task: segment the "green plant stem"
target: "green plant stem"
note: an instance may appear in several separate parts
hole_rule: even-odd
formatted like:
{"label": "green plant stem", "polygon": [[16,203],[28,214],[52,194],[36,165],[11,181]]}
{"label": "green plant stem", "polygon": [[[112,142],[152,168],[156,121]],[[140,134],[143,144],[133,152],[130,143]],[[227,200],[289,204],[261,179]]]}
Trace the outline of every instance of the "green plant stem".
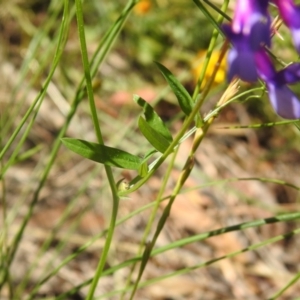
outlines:
{"label": "green plant stem", "polygon": [[[112,207],[112,212],[110,220],[110,224],[108,230],[106,240],[104,246],[96,271],[86,298],[86,300],[92,300],[93,297],[100,278],[102,274],[108,255],[116,224],[117,217],[119,204],[119,197],[118,192],[111,167],[106,165],[105,166],[105,170],[111,191],[113,200]],[[98,118],[95,104],[92,84],[90,67],[88,58],[86,41],[85,37],[84,22],[83,17],[82,4],[81,0],[75,0],[76,8],[76,12],[78,27],[84,70],[86,82],[86,87],[89,101],[90,109],[95,131],[99,144],[105,145],[104,143],[99,121]],[[130,11],[133,7],[136,1],[130,1],[127,6],[127,10]]]}
{"label": "green plant stem", "polygon": [[100,127],[95,103],[91,75],[90,70],[90,66],[88,58],[86,41],[85,34],[83,16],[82,6],[82,2],[78,0],[75,0],[77,21],[78,26],[79,36],[81,47],[81,52],[84,70],[86,85],[86,89],[88,97],[91,115],[96,135],[99,143],[103,145],[104,143],[102,133]]}
{"label": "green plant stem", "polygon": [[114,179],[111,173],[106,169],[108,169],[107,165],[105,168],[108,180],[111,187],[111,191],[113,196],[113,204],[112,213],[105,243],[100,260],[99,261],[95,274],[95,275],[91,284],[86,300],[92,300],[93,298],[94,293],[97,286],[107,259],[108,254],[112,239],[116,223],[117,216],[119,203],[119,198],[117,195],[117,189],[115,185]]}

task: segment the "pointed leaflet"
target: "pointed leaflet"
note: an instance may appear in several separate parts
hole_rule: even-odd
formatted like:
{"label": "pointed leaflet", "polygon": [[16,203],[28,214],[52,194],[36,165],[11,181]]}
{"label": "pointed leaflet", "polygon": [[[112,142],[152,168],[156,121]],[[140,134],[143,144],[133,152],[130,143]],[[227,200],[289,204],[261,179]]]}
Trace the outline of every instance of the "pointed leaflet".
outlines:
{"label": "pointed leaflet", "polygon": [[170,87],[176,96],[178,100],[180,106],[183,112],[187,115],[191,113],[194,103],[191,97],[187,91],[183,86],[169,70],[158,62],[155,62],[157,66],[167,81]]}
{"label": "pointed leaflet", "polygon": [[171,142],[166,139],[161,133],[152,128],[142,116],[139,117],[138,125],[140,130],[145,137],[153,147],[157,150],[162,153],[164,153],[169,146]]}
{"label": "pointed leaflet", "polygon": [[145,162],[141,164],[138,171],[140,177],[145,177],[148,173],[148,167],[147,162]]}
{"label": "pointed leaflet", "polygon": [[134,95],[133,98],[136,103],[144,109],[144,114],[146,122],[156,131],[161,134],[164,138],[170,142],[173,140],[172,136],[170,132],[164,123],[159,116],[155,111],[151,105],[149,104],[142,98],[137,95]]}
{"label": "pointed leaflet", "polygon": [[78,154],[84,157],[102,164],[120,168],[125,169],[138,170],[143,159],[122,150],[105,146],[100,144],[90,142],[78,139],[68,138],[63,138],[62,141],[65,146],[69,149]]}
{"label": "pointed leaflet", "polygon": [[148,163],[147,163],[150,158],[156,153],[157,153],[157,150],[155,149],[151,149],[151,150],[147,152],[144,156],[143,160],[140,166],[138,171],[140,176],[141,177],[145,177],[147,175],[149,167],[148,168]]}

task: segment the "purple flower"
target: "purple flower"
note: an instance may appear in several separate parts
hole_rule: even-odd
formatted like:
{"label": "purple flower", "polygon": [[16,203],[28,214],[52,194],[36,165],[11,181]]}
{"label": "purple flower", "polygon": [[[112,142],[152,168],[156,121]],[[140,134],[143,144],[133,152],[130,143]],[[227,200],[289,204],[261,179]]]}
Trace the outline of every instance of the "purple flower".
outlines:
{"label": "purple flower", "polygon": [[231,25],[226,24],[222,27],[224,32],[228,39],[232,42],[233,46],[228,55],[228,62],[229,66],[228,79],[230,82],[235,75],[246,81],[257,81],[257,71],[255,65],[255,60],[254,56],[255,52],[259,50],[263,44],[270,46],[271,42],[270,37],[270,18],[267,9],[269,0],[238,0],[233,20]]}
{"label": "purple flower", "polygon": [[294,44],[298,52],[300,53],[300,6],[296,6],[292,0],[273,0],[273,1],[277,6],[281,17],[284,22],[289,28],[291,32],[293,38]]}
{"label": "purple flower", "polygon": [[255,58],[258,74],[260,78],[266,82],[267,87],[270,101],[273,107],[277,114],[284,118],[289,119],[300,119],[300,102],[298,98],[289,88],[286,84],[293,84],[300,81],[300,63],[295,63],[290,65],[278,72],[274,68],[270,59],[266,52],[262,49],[256,53]]}

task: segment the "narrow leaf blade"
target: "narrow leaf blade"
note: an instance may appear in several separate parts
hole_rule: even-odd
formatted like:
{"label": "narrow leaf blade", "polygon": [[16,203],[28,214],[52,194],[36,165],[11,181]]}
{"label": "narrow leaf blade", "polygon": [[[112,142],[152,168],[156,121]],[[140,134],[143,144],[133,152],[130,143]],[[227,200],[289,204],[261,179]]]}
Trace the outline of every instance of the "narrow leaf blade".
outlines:
{"label": "narrow leaf blade", "polygon": [[147,175],[148,171],[148,167],[147,162],[145,162],[141,164],[138,171],[139,175],[139,176],[144,177]]}
{"label": "narrow leaf blade", "polygon": [[120,168],[125,169],[138,170],[143,159],[139,157],[119,149],[110,147],[95,143],[90,142],[83,140],[71,138],[63,138],[62,143],[69,149],[85,158],[89,159],[102,164]]}
{"label": "narrow leaf blade", "polygon": [[180,106],[182,110],[186,115],[190,114],[193,108],[194,103],[191,96],[183,86],[169,70],[164,66],[157,62],[155,62],[157,66],[167,81],[170,87],[176,96],[178,100]]}
{"label": "narrow leaf blade", "polygon": [[164,153],[168,147],[169,147],[170,143],[162,134],[152,128],[142,116],[140,116],[138,123],[139,128],[142,133],[152,146],[159,151],[159,152]]}
{"label": "narrow leaf blade", "polygon": [[166,126],[165,124],[150,104],[145,101],[144,99],[137,95],[134,95],[133,99],[137,104],[143,108],[146,122],[156,131],[160,133],[164,138],[170,142],[174,141],[173,140],[172,136],[169,130]]}

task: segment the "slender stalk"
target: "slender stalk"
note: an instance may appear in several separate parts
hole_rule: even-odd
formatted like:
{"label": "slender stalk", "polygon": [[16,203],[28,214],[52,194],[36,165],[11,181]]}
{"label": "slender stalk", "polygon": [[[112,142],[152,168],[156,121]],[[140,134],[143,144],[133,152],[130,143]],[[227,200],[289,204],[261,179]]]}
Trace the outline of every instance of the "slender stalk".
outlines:
{"label": "slender stalk", "polygon": [[[90,110],[95,131],[97,138],[99,144],[104,144],[103,138],[97,114],[94,98],[91,76],[90,64],[89,63],[87,49],[84,26],[82,4],[81,0],[75,0],[77,21],[80,41],[81,46],[82,58],[84,69],[86,84],[86,88],[89,101]],[[107,258],[109,251],[115,228],[116,224],[117,217],[120,197],[119,199],[118,192],[111,167],[106,165],[104,166],[105,170],[111,191],[113,200],[112,208],[112,212],[110,222],[105,243],[96,271],[86,298],[86,300],[91,300],[93,297],[100,278],[102,274]],[[130,11],[133,7],[136,1],[130,1],[127,6],[127,10]]]}
{"label": "slender stalk", "polygon": [[86,43],[84,26],[82,6],[82,1],[75,0],[76,8],[76,14],[78,26],[79,36],[81,48],[81,52],[84,70],[86,85],[86,89],[88,97],[91,114],[94,127],[97,138],[100,144],[104,144],[103,138],[97,114],[96,106],[95,104],[91,77],[89,60],[88,58],[87,47]]}

